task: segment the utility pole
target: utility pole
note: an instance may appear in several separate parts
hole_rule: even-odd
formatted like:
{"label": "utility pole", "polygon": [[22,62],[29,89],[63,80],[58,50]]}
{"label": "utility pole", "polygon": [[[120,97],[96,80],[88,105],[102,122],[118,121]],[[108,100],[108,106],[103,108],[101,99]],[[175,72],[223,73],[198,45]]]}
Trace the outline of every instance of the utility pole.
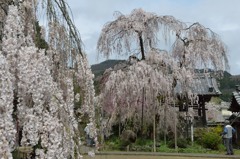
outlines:
{"label": "utility pole", "polygon": [[145,89],[143,86],[142,100],[142,113],[141,126],[141,132],[143,135],[143,121],[144,111],[145,97]]}

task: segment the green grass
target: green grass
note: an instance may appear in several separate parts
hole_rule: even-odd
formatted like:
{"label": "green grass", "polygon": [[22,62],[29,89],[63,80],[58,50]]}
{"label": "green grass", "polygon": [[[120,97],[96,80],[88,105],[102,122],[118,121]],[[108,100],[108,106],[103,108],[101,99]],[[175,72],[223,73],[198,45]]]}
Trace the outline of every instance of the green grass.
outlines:
{"label": "green grass", "polygon": [[[191,153],[202,154],[200,153],[209,154],[220,154],[222,155],[226,153],[226,152],[225,148],[223,144],[221,144],[219,150],[215,150],[207,149],[197,144],[190,145],[189,144],[187,148],[178,148],[177,150],[169,148],[168,147],[168,146],[163,144],[162,146],[161,144],[161,147],[157,149],[157,152],[161,152],[172,153],[176,152],[177,153]],[[238,149],[234,149],[234,154],[239,155],[240,155],[240,150]]]}
{"label": "green grass", "polygon": [[[95,159],[215,159],[217,158],[203,157],[189,157],[183,156],[185,157],[177,156],[157,156],[141,155],[97,155],[93,158]],[[91,157],[87,155],[84,155],[83,159],[94,159]]]}
{"label": "green grass", "polygon": [[[186,148],[179,148],[176,150],[173,148],[169,148],[167,143],[166,145],[162,142],[156,144],[161,146],[156,147],[156,151],[158,152],[173,153],[183,153],[208,154],[225,154],[226,152],[224,145],[222,144],[219,145],[219,150],[213,150],[205,148],[202,146],[196,143],[193,144],[193,146],[190,142]],[[142,140],[137,140],[135,143],[130,146],[130,151],[149,152],[153,152],[153,144],[152,140],[144,140],[140,139]],[[119,139],[116,138],[105,142],[105,145],[103,151],[124,151],[127,150],[122,148],[121,142]],[[240,155],[240,150],[238,149],[234,149],[234,153],[237,155]]]}

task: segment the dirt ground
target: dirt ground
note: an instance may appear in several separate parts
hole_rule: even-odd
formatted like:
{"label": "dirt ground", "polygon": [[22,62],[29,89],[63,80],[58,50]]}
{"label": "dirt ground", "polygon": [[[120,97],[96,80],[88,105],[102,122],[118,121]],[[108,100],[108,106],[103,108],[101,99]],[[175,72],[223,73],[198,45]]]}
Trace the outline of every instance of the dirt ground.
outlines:
{"label": "dirt ground", "polygon": [[84,156],[83,159],[215,159],[217,158],[212,158],[206,157],[208,158],[200,157],[189,157],[183,156],[185,157],[169,156],[146,156],[142,155],[138,156],[130,155],[96,155],[94,158],[89,156]]}

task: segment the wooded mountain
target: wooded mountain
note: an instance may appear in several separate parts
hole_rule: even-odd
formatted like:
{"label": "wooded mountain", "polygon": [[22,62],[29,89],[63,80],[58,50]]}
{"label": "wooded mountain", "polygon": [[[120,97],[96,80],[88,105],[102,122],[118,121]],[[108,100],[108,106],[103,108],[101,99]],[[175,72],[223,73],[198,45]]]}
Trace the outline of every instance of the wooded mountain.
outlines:
{"label": "wooded mountain", "polygon": [[[236,85],[240,85],[240,75],[231,75],[229,72],[225,71],[223,76],[221,79],[217,79],[219,82],[220,86],[219,88],[222,93],[223,94],[219,97],[223,100],[229,102],[231,101],[231,97],[232,93],[235,89]],[[103,74],[105,70],[111,67],[112,68],[117,64],[125,61],[123,60],[107,60],[98,64],[95,64],[91,66],[92,72],[93,72],[95,76],[95,80],[101,75]]]}
{"label": "wooded mountain", "polygon": [[106,69],[110,68],[110,67],[112,68],[117,64],[126,60],[108,60],[101,62],[102,63],[92,65],[91,67],[92,71],[95,76],[95,80],[99,75],[102,75]]}

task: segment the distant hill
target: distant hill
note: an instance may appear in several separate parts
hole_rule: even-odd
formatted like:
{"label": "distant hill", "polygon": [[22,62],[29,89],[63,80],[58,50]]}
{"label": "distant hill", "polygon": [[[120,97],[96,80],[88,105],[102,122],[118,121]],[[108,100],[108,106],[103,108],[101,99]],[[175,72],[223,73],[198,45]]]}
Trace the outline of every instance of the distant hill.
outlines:
{"label": "distant hill", "polygon": [[234,75],[230,77],[231,80],[240,82],[240,75]]}
{"label": "distant hill", "polygon": [[125,60],[107,60],[98,64],[95,64],[91,66],[92,71],[96,78],[97,76],[98,78],[98,76],[103,74],[105,70],[111,67],[112,68],[117,64],[124,61]]}
{"label": "distant hill", "polygon": [[95,76],[94,81],[94,85],[96,94],[99,94],[100,92],[100,82],[99,84],[101,77],[101,76],[104,72],[105,70],[109,68],[113,68],[116,64],[123,62],[125,60],[107,60],[103,62],[100,62],[102,63],[92,65],[91,68],[92,71]]}
{"label": "distant hill", "polygon": [[232,92],[236,90],[236,85],[240,85],[240,75],[231,75],[230,73],[226,72],[225,72],[223,77],[222,79],[218,79],[220,86],[219,88],[222,93],[221,99],[223,99],[225,101],[229,102],[231,101],[232,93]]}
{"label": "distant hill", "polygon": [[[217,79],[219,83],[220,87],[219,88],[222,93],[223,94],[219,97],[225,101],[230,102],[233,90],[234,92],[236,88],[235,87],[236,85],[240,85],[240,75],[231,75],[229,72],[225,71],[222,78],[221,79]],[[124,60],[107,60],[105,61],[91,66],[92,72],[94,73],[95,77],[95,79],[104,73],[105,70],[111,67],[112,68],[117,64],[121,62],[124,62]],[[201,69],[200,72],[202,72]]]}

